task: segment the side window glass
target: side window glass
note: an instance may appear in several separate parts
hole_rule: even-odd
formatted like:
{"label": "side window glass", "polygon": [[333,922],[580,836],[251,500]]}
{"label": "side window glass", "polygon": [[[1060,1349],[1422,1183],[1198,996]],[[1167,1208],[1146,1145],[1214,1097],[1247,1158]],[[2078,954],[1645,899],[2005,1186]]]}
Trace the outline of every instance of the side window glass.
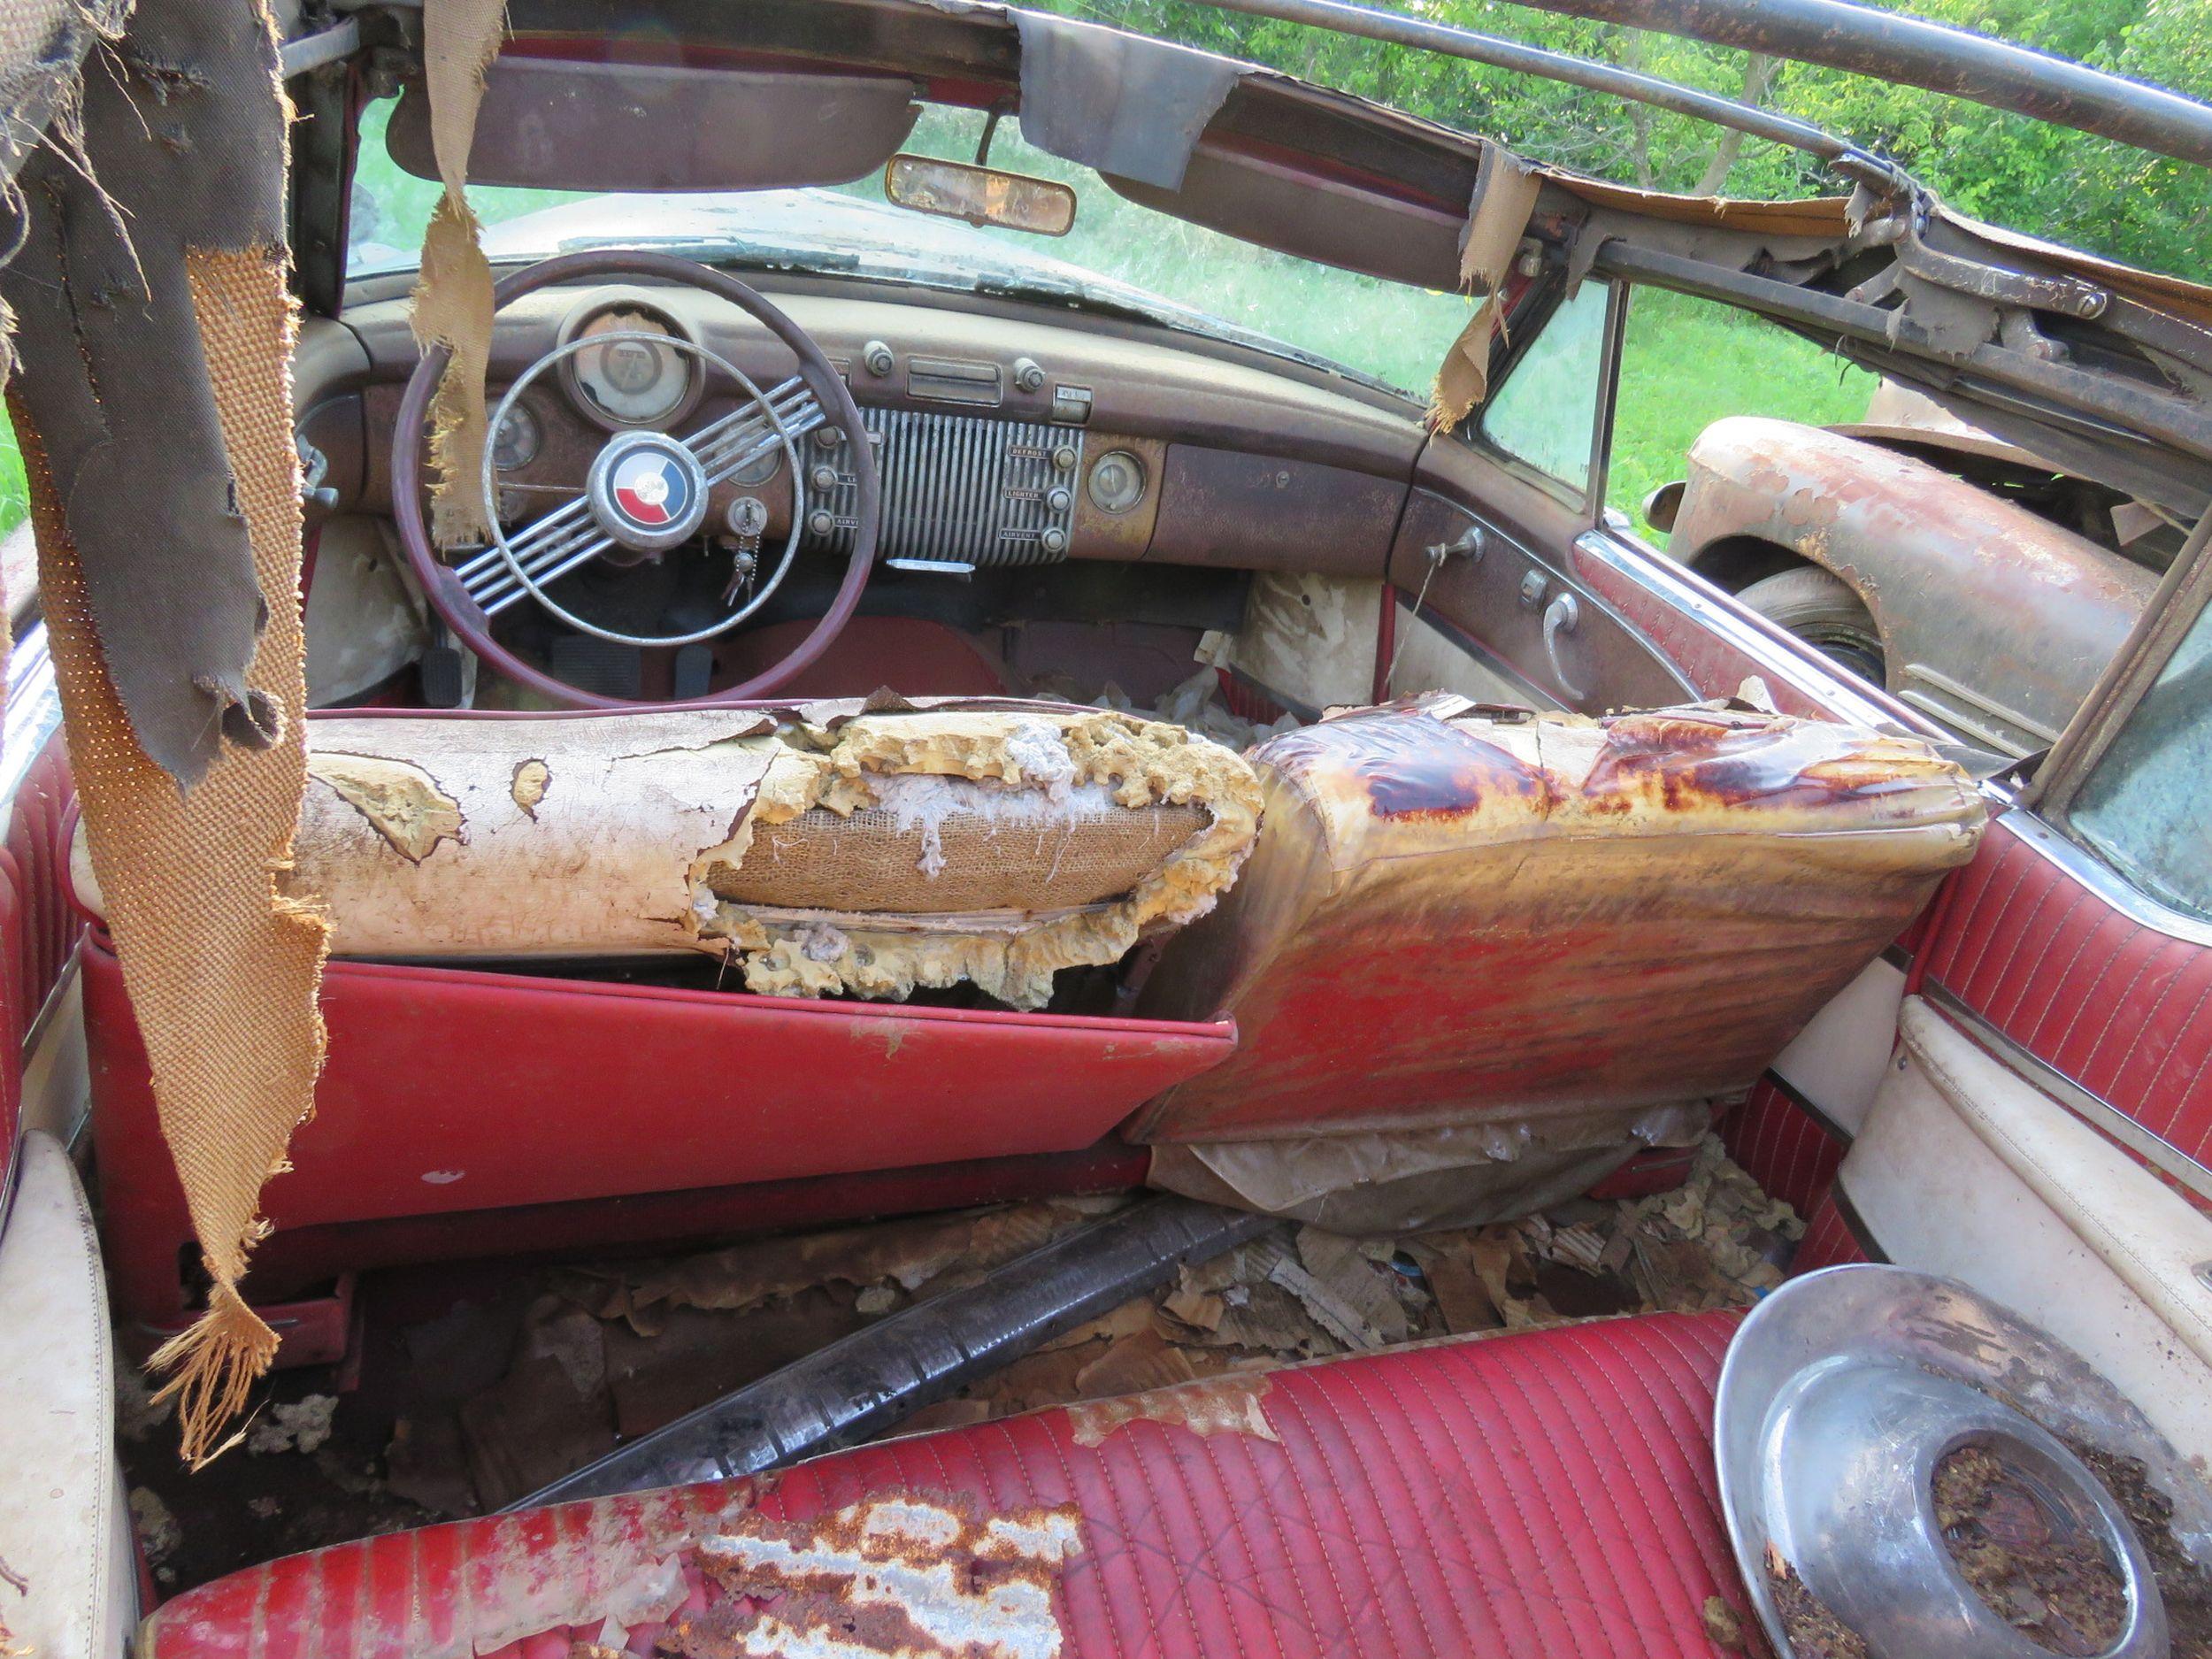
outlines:
{"label": "side window glass", "polygon": [[1490,445],[1584,494],[1588,490],[1609,288],[1603,281],[1586,280],[1576,294],[1553,311],[1540,334],[1514,365],[1503,384],[1486,403],[1479,433]]}
{"label": "side window glass", "polygon": [[1624,514],[1656,544],[1665,546],[1666,534],[1644,526],[1641,505],[1655,488],[1686,477],[1687,451],[1708,426],[1729,415],[1759,415],[1817,426],[1864,420],[1878,378],[1763,318],[1713,301],[1661,289],[1632,287],[1623,340],[1606,487],[1607,504]]}
{"label": "side window glass", "polygon": [[2074,834],[2153,898],[2191,915],[2212,920],[2212,830],[2208,829],[2206,779],[2212,776],[2212,607],[2200,614],[2079,789],[2067,816]]}

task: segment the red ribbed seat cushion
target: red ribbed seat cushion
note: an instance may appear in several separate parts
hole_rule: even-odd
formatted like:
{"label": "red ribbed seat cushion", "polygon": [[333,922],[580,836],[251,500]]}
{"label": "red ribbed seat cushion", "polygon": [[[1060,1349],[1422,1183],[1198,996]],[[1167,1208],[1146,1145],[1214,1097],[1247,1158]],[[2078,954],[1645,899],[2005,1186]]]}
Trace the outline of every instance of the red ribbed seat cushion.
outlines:
{"label": "red ribbed seat cushion", "polygon": [[[429,1528],[277,1561],[202,1587],[160,1609],[142,1636],[142,1659],[416,1659],[490,1652],[523,1637],[525,1659],[567,1652],[566,1626],[585,1634],[699,1538],[741,1526],[774,1540],[831,1537],[839,1510],[902,1496],[982,1520],[1059,1509],[1080,1540],[1048,1578],[1056,1641],[977,1640],[932,1650],[974,1655],[1249,1659],[1283,1655],[1490,1655],[1550,1659],[1714,1655],[1702,1609],[1715,1594],[1749,1619],[1719,1509],[1709,1448],[1713,1386],[1735,1315],[1634,1317],[1388,1353],[1272,1374],[1253,1401],[1206,1384],[1161,1420],[1102,1418],[1097,1409],[1056,1409],[822,1457],[772,1482],[718,1484]],[[862,1616],[818,1631],[836,1640],[812,1652],[875,1653],[882,1627]]]}

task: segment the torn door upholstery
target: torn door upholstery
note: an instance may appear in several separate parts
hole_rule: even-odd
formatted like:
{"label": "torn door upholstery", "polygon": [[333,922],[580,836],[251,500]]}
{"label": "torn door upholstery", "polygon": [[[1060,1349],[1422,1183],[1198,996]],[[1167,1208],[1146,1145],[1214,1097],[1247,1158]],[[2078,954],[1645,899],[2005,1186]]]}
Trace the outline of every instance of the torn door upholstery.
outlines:
{"label": "torn door upholstery", "polygon": [[1214,915],[1168,941],[1138,1008],[1157,1018],[1234,1017],[1240,1045],[1228,1062],[1154,1102],[1133,1131],[1145,1141],[1209,1142],[1419,1130],[1455,1124],[1520,1125],[1724,1097],[1749,1085],[1812,1013],[1911,920],[1943,872],[1971,856],[1985,815],[1972,780],[1917,739],[1705,704],[1598,718],[1495,709],[1438,696],[1345,715],[1272,740],[1254,754],[1266,788],[1262,834],[1247,870]]}
{"label": "torn door upholstery", "polygon": [[504,0],[429,0],[424,9],[424,57],[434,149],[443,189],[426,227],[413,301],[412,327],[419,347],[449,353],[430,410],[431,525],[436,545],[449,548],[488,539],[490,524],[480,482],[488,429],[485,386],[494,316],[493,277],[480,246],[480,227],[465,196],[469,157],[486,73],[499,49],[504,24]]}
{"label": "torn door upholstery", "polygon": [[1432,427],[1444,431],[1459,425],[1486,396],[1492,335],[1502,316],[1502,288],[1537,202],[1542,175],[1534,166],[1493,142],[1484,145],[1463,239],[1458,278],[1462,289],[1479,298],[1473,316],[1453,342],[1437,373],[1427,418]]}
{"label": "torn door upholstery", "polygon": [[26,171],[31,239],[5,285],[20,314],[20,370],[10,395],[28,472],[43,596],[85,833],[149,1058],[161,1118],[212,1284],[207,1313],[156,1358],[173,1371],[187,1456],[205,1457],[278,1342],[235,1288],[260,1227],[257,1196],[309,1109],[323,1040],[315,999],[325,931],[307,906],[278,896],[303,780],[303,689],[298,600],[301,522],[288,386],[295,309],[285,287],[282,208],[287,119],[270,18],[250,0],[146,0],[85,96],[83,151],[65,163],[42,154]]}
{"label": "torn door upholstery", "polygon": [[[689,710],[539,721],[485,721],[435,716],[313,720],[293,882],[326,905],[342,955],[441,957],[699,951],[731,957],[757,993],[896,997],[964,980],[1021,1008],[1046,1002],[1059,968],[1113,963],[1140,939],[1202,915],[1233,879],[1256,834],[1259,784],[1234,751],[1164,723],[1066,704],[946,702],[872,712],[849,701],[785,710]],[[79,898],[104,903],[104,879],[79,874]]]}

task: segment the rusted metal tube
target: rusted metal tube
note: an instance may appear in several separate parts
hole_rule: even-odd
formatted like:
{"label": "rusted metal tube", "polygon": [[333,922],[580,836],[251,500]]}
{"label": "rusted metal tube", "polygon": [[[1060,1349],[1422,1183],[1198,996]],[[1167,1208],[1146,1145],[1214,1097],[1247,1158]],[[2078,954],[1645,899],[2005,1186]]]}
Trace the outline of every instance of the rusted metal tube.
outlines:
{"label": "rusted metal tube", "polygon": [[1855,161],[1877,171],[1891,172],[1888,165],[1809,122],[1614,65],[1400,13],[1330,0],[1203,0],[1219,8],[1354,35],[1549,79],[1685,114],[1801,150],[1830,162]]}
{"label": "rusted metal tube", "polygon": [[[2212,108],[2171,92],[2006,42],[1839,0],[1525,0],[1539,9],[1661,32],[1923,88],[2212,167]],[[1595,73],[1607,67],[1346,0],[1202,0],[1214,8],[1316,27],[1496,65],[1657,104],[1809,150],[1801,136],[1758,131],[1742,119],[1749,109],[1616,69],[1609,85]],[[1821,134],[1839,156],[1853,153],[1844,142]],[[1695,106],[1699,101],[1730,106],[1730,116]]]}

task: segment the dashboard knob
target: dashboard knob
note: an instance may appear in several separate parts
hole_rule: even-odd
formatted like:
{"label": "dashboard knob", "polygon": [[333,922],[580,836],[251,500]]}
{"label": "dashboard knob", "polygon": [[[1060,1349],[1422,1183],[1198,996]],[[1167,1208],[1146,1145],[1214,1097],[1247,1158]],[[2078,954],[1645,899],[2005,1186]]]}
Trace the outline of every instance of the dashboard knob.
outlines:
{"label": "dashboard knob", "polygon": [[835,520],[832,512],[826,508],[818,508],[809,514],[807,523],[809,534],[818,539],[829,537],[836,528]]}
{"label": "dashboard knob", "polygon": [[1045,552],[1056,555],[1064,552],[1069,542],[1065,532],[1055,526],[1047,528],[1041,534],[1039,544]]}
{"label": "dashboard knob", "polygon": [[835,489],[840,480],[840,475],[833,465],[823,464],[816,465],[810,476],[810,485],[818,491],[826,493]]}
{"label": "dashboard knob", "polygon": [[1048,510],[1056,514],[1065,514],[1072,505],[1072,495],[1066,488],[1056,488],[1048,493],[1046,500]]}
{"label": "dashboard knob", "polygon": [[1072,446],[1062,445],[1054,449],[1051,458],[1055,469],[1064,472],[1072,471],[1078,461],[1078,453]]}
{"label": "dashboard knob", "polygon": [[871,340],[864,344],[862,354],[863,364],[870,373],[879,377],[888,376],[893,371],[895,362],[892,349],[882,340]]}
{"label": "dashboard knob", "polygon": [[1034,359],[1025,357],[1016,359],[1012,366],[1012,379],[1017,389],[1025,393],[1033,393],[1041,388],[1045,379],[1045,371]]}

